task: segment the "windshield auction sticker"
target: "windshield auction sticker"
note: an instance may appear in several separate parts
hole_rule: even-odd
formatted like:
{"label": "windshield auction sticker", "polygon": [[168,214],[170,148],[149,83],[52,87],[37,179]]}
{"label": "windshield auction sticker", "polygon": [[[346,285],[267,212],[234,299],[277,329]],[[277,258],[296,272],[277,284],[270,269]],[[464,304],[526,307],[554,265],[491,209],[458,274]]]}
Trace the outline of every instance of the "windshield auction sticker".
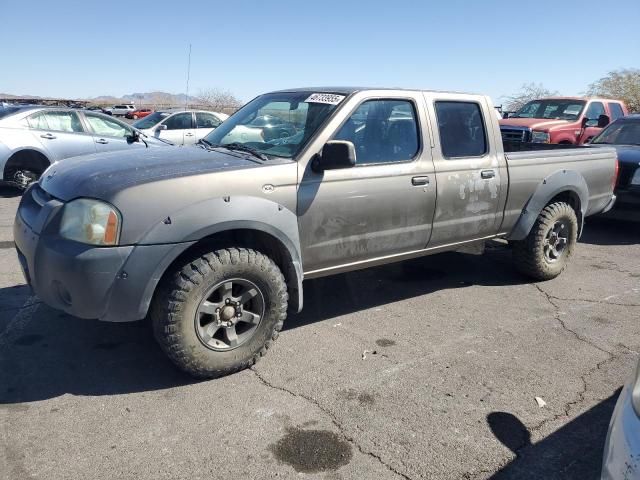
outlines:
{"label": "windshield auction sticker", "polygon": [[313,93],[304,101],[307,103],[319,103],[335,105],[339,104],[346,96],[341,95],[324,93]]}

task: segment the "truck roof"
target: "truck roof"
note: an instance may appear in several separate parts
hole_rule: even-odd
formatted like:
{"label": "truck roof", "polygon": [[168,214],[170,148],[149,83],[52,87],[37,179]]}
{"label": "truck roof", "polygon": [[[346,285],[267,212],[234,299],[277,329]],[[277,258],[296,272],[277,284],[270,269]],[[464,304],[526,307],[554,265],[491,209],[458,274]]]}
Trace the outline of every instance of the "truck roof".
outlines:
{"label": "truck roof", "polygon": [[343,87],[311,87],[297,88],[283,89],[271,92],[272,93],[295,92],[320,92],[333,93],[345,95],[350,95],[350,94],[363,91],[378,90],[422,92],[445,93],[473,95],[480,95],[472,92],[444,91],[427,89],[413,88],[381,87]]}
{"label": "truck roof", "polygon": [[578,100],[585,101],[589,100],[602,101],[611,102],[609,101],[621,102],[621,100],[610,98],[601,97],[583,96],[584,97],[578,96],[550,96],[548,97],[541,97],[535,100],[546,100],[550,99],[559,100]]}

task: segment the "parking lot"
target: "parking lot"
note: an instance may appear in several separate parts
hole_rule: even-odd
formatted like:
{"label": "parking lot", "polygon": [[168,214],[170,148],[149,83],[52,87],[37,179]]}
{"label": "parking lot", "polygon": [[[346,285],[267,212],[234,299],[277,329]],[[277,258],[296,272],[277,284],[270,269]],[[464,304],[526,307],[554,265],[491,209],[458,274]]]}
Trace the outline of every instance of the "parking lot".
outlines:
{"label": "parking lot", "polygon": [[40,303],[25,286],[13,248],[11,229],[19,198],[12,189],[0,192],[0,479],[225,478],[354,478],[371,479],[598,478],[607,427],[619,388],[632,371],[640,348],[640,226],[600,219],[590,220],[568,269],[557,279],[536,285],[513,271],[506,245],[492,244],[484,256],[452,253],[305,282],[305,311],[289,318],[274,348],[255,368],[216,380],[197,382],[178,371],[156,346],[146,323],[114,324],[76,319]]}

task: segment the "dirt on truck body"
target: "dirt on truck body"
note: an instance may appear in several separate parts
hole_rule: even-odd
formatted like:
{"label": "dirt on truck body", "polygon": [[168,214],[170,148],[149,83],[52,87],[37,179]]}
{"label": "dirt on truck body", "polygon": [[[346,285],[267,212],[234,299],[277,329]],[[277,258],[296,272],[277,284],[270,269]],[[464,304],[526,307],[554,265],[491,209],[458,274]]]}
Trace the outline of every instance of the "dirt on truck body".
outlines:
{"label": "dirt on truck body", "polygon": [[258,360],[275,342],[288,312],[296,312],[303,308],[303,280],[451,250],[481,246],[487,239],[504,238],[512,244],[515,267],[537,281],[560,275],[576,246],[586,216],[605,211],[612,207],[617,161],[613,148],[519,147],[506,154],[491,99],[481,95],[390,89],[325,88],[288,90],[265,94],[251,101],[192,148],[165,148],[72,159],[50,167],[23,196],[14,225],[16,248],[28,282],[43,301],[80,318],[133,322],[149,316],[161,347],[178,366],[196,377],[214,377],[246,368]]}

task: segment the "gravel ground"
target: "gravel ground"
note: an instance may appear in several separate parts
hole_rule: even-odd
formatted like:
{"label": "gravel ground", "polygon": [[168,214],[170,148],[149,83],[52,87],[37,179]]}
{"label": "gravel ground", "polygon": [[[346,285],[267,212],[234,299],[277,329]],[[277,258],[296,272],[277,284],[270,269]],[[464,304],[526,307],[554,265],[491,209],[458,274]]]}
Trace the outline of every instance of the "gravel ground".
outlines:
{"label": "gravel ground", "polygon": [[[640,349],[640,226],[598,219],[590,221],[568,269],[556,280],[535,284],[513,272],[509,250],[494,244],[485,255],[447,254],[305,282],[305,311],[289,318],[275,346],[255,368],[217,380],[196,382],[177,371],[156,346],[146,323],[112,324],[77,319],[43,305],[25,287],[12,244],[11,226],[19,198],[9,189],[0,192],[0,479],[20,479],[211,478],[432,479],[537,478],[598,479],[606,430],[619,388],[631,373]],[[547,406],[539,407],[534,397],[541,397]]]}

